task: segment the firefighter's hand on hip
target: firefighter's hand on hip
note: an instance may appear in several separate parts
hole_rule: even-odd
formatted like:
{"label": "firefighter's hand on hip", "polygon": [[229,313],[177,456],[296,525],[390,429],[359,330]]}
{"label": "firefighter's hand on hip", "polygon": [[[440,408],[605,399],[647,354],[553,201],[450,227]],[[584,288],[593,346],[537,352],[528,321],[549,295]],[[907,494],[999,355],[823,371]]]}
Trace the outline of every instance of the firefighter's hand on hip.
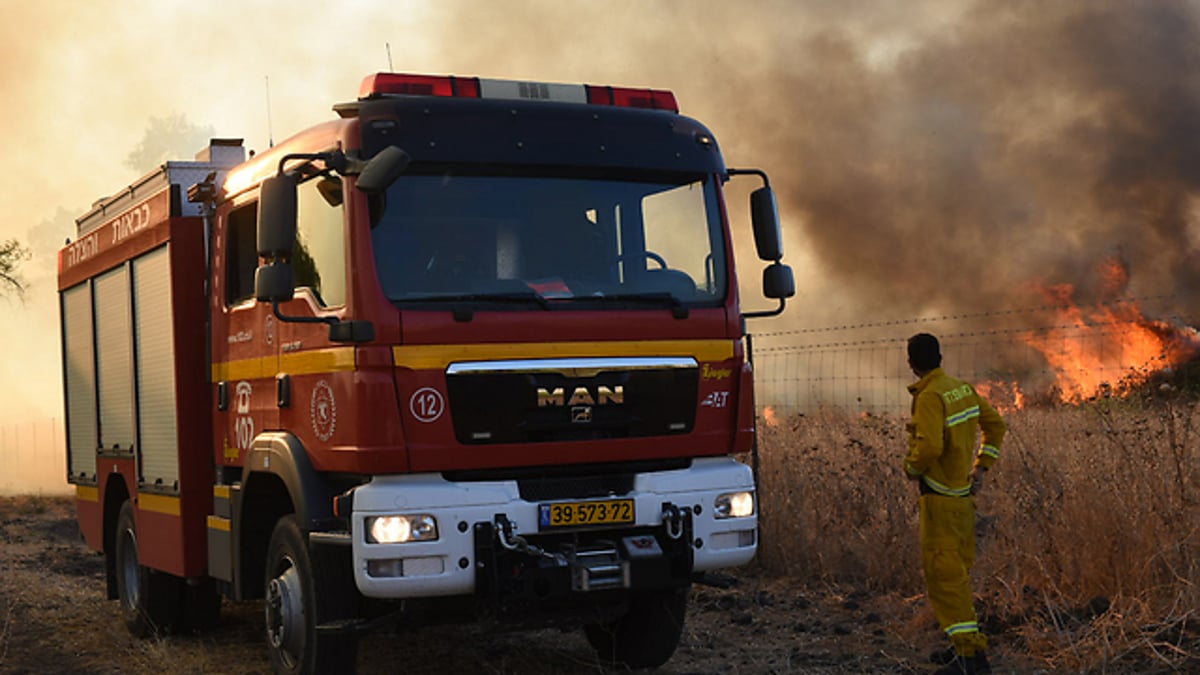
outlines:
{"label": "firefighter's hand on hip", "polygon": [[984,482],[984,477],[987,470],[982,468],[977,468],[973,473],[971,477],[971,487],[970,491],[972,495],[977,495],[982,489]]}

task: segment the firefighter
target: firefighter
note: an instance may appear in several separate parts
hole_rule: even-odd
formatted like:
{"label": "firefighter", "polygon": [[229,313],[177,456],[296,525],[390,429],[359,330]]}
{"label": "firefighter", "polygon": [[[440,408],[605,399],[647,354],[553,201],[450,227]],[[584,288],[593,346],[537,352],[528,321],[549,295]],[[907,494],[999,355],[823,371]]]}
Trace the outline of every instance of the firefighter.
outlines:
{"label": "firefighter", "polygon": [[[927,592],[940,626],[952,643],[952,649],[934,653],[934,660],[944,666],[935,672],[939,675],[971,675],[991,672],[986,653],[987,639],[980,629],[972,598],[969,571],[975,560],[975,496],[982,487],[985,474],[998,458],[1006,426],[999,414],[967,383],[942,371],[940,346],[936,336],[924,333],[912,336],[907,343],[908,363],[919,380],[908,388],[913,397],[912,420],[908,427],[908,453],[902,462],[907,476],[919,483],[919,535]],[[982,430],[982,443],[976,453],[978,431]]]}

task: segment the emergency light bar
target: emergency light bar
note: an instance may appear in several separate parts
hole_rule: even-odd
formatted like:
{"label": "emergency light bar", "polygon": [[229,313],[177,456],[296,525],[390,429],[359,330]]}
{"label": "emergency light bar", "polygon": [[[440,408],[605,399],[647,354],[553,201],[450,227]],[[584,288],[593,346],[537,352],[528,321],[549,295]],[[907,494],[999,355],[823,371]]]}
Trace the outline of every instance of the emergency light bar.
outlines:
{"label": "emergency light bar", "polygon": [[673,92],[665,90],[626,88],[590,85],[575,85],[555,83],[528,82],[470,77],[416,75],[392,73],[379,73],[365,77],[359,91],[359,101],[389,95],[429,96],[552,101],[598,105],[607,105],[662,110],[678,113],[679,109]]}

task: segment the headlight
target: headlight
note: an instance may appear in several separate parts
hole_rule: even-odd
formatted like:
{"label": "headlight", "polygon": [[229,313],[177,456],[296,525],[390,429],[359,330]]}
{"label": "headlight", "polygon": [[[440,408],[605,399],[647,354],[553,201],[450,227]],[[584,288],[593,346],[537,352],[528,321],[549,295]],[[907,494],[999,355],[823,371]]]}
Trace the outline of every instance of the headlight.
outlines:
{"label": "headlight", "polygon": [[372,517],[366,518],[366,539],[368,543],[386,544],[403,543],[418,541],[430,541],[438,539],[437,520],[431,515],[419,514],[417,515],[399,515]]}
{"label": "headlight", "polygon": [[719,495],[714,502],[714,515],[718,519],[741,517],[746,517],[754,514],[754,493],[749,491],[738,492]]}

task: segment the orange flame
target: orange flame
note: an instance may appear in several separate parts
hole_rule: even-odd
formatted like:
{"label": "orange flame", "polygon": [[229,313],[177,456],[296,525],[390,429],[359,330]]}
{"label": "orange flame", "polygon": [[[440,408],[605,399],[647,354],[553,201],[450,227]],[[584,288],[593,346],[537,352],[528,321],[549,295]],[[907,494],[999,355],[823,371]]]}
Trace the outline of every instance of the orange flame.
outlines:
{"label": "orange flame", "polygon": [[1026,395],[1017,382],[1013,381],[990,381],[976,384],[975,388],[977,392],[1001,413],[1005,413],[1024,408],[1026,403]]}
{"label": "orange flame", "polygon": [[1079,402],[1099,395],[1122,394],[1146,380],[1152,373],[1181,364],[1200,352],[1200,334],[1192,328],[1146,317],[1135,300],[1123,296],[1129,277],[1127,267],[1115,257],[1109,257],[1098,266],[1103,303],[1085,308],[1074,302],[1075,287],[1067,283],[1041,289],[1055,304],[1056,319],[1053,327],[1025,336],[1024,341],[1041,353],[1055,374],[1058,399],[1066,402]]}
{"label": "orange flame", "polygon": [[767,426],[772,427],[776,427],[780,424],[773,406],[765,406],[762,413],[762,417]]}

